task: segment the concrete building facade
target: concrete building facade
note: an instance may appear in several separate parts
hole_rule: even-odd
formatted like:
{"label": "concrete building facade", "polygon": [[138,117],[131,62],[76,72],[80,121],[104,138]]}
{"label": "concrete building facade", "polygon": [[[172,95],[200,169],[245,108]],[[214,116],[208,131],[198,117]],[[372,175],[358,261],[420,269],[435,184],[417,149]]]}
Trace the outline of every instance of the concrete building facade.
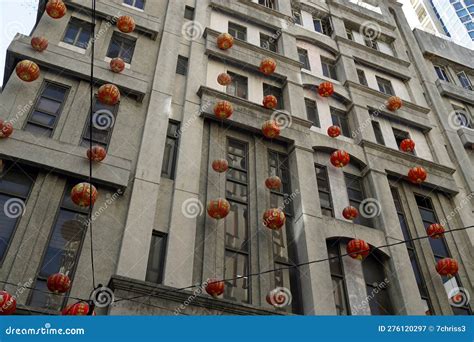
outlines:
{"label": "concrete building facade", "polygon": [[[397,1],[177,0],[98,0],[96,32],[87,31],[91,21],[90,0],[68,0],[66,17],[55,21],[44,13],[45,1],[40,1],[38,20],[31,36],[46,36],[50,44],[42,54],[31,49],[30,37],[18,36],[9,47],[3,88],[0,97],[0,118],[13,123],[16,132],[9,138],[0,140],[0,156],[3,161],[0,197],[5,208],[12,198],[24,204],[19,216],[0,212],[3,233],[0,277],[5,289],[16,295],[20,314],[56,314],[59,309],[80,299],[88,299],[95,285],[102,284],[113,292],[114,303],[96,310],[98,314],[119,315],[287,314],[324,315],[372,315],[472,314],[470,303],[457,304],[450,298],[461,290],[474,294],[472,265],[474,230],[456,231],[439,240],[424,239],[382,248],[373,248],[426,235],[427,225],[441,221],[447,230],[473,225],[473,92],[456,81],[439,82],[435,67],[440,63],[474,81],[470,51],[442,41],[421,31],[412,32]],[[99,191],[92,222],[93,248],[91,253],[91,229],[86,227],[87,213],[72,204],[68,195],[73,184],[88,179],[87,147],[90,140],[107,148],[107,159],[93,166],[93,183]],[[123,96],[115,108],[105,108],[93,100],[94,135],[89,136],[91,38],[95,43],[94,90],[107,82],[118,86]],[[47,293],[47,276],[58,271],[69,274],[73,285],[66,298]],[[33,60],[41,67],[41,78],[28,84],[18,80],[13,69],[21,59]],[[363,262],[344,256],[348,240],[364,239],[375,251]],[[284,209],[288,220],[282,230],[272,231],[262,224],[263,213],[274,206]],[[224,219],[216,221],[206,216],[206,202],[221,197],[231,202],[231,213]],[[459,275],[449,279],[440,277],[435,270],[436,260],[450,256],[459,261]],[[275,308],[266,301],[267,292],[277,287],[287,288],[293,301],[283,308]],[[209,278],[226,279],[224,294],[215,300],[198,286]],[[276,117],[283,126],[279,139],[266,139],[261,133],[262,123]],[[235,111],[225,122],[215,119],[213,105],[220,100],[231,101]],[[137,25],[135,32],[124,36],[113,24],[120,15],[132,15]],[[341,148],[351,155],[351,163],[341,170],[329,163],[330,153]],[[426,168],[429,178],[421,185],[413,185],[405,175],[414,165]],[[279,66],[269,78],[258,71],[261,59],[272,56]],[[236,37],[233,48],[223,51],[215,43],[220,32],[228,32]],[[118,55],[128,62],[121,75],[109,71],[109,60]],[[325,80],[334,83],[335,96],[320,98],[316,87]],[[280,108],[274,112],[260,105],[269,92],[279,97]],[[283,181],[282,191],[269,191],[264,184],[269,175],[278,175]],[[231,168],[224,175],[213,172],[211,164],[214,159],[227,159]],[[344,219],[342,211],[348,204],[358,207],[362,215],[354,222]],[[390,95],[398,95],[405,105],[395,113],[387,110],[385,104]],[[400,141],[408,136],[417,143],[414,154],[399,151]],[[216,80],[222,71],[233,75],[233,84],[224,88]],[[342,127],[342,135],[335,140],[325,133],[333,123]],[[94,259],[96,284],[91,284],[91,255]],[[100,116],[104,108],[113,115]]]}

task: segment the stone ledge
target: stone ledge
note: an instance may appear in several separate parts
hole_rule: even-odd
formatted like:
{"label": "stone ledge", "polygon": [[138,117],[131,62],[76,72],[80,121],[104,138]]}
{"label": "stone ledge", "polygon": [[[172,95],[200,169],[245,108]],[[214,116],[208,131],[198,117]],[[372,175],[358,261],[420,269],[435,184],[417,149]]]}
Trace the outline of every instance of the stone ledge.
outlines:
{"label": "stone ledge", "polygon": [[461,141],[466,148],[474,149],[474,129],[469,128],[465,127],[463,127],[459,129],[458,128],[457,132],[461,140]]}
{"label": "stone ledge", "polygon": [[441,95],[445,96],[465,102],[469,103],[474,106],[474,90],[472,91],[455,84],[447,82],[437,79],[436,81],[436,85]]}

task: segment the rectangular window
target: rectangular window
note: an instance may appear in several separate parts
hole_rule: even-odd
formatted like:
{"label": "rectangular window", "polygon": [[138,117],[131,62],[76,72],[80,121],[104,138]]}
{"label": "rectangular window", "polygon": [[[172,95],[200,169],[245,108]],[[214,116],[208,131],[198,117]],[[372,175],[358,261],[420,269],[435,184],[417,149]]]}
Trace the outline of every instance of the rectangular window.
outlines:
{"label": "rectangular window", "polygon": [[186,19],[190,20],[194,20],[195,16],[195,9],[193,7],[189,6],[185,6],[184,17]]}
{"label": "rectangular window", "polygon": [[385,268],[383,264],[384,260],[374,254],[371,254],[362,261],[362,266],[364,277],[366,284],[367,298],[372,298],[368,301],[370,309],[372,315],[393,315],[394,312],[388,288],[389,284],[386,280]]}
{"label": "rectangular window", "polygon": [[364,38],[364,41],[366,46],[371,48],[375,50],[379,50],[379,47],[377,41],[369,38]]}
{"label": "rectangular window", "polygon": [[464,71],[460,71],[462,72],[457,73],[458,78],[463,88],[470,90],[474,90],[474,89],[471,83],[470,79],[469,79]]}
{"label": "rectangular window", "polygon": [[258,3],[261,5],[271,9],[276,9],[276,0],[258,0]]}
{"label": "rectangular window", "polygon": [[147,269],[146,276],[145,280],[154,283],[161,284],[163,279],[164,263],[165,259],[167,236],[166,234],[161,232],[153,231],[150,248]]}
{"label": "rectangular window", "polygon": [[230,22],[228,24],[228,33],[234,37],[234,38],[239,39],[245,41],[247,40],[247,28],[243,26]]}
{"label": "rectangular window", "polygon": [[320,127],[320,122],[317,107],[316,101],[311,100],[306,98],[305,101],[307,119],[312,122],[313,126]]}
{"label": "rectangular window", "polygon": [[348,121],[347,113],[341,110],[331,107],[330,106],[330,111],[333,125],[339,126],[341,128],[341,132],[343,136],[351,138],[351,133]]}
{"label": "rectangular window", "polygon": [[352,30],[348,29],[346,29],[346,35],[349,40],[354,40],[353,34]]}
{"label": "rectangular window", "polygon": [[384,93],[388,95],[395,95],[391,82],[392,81],[376,76],[377,83],[379,88],[380,92]]}
{"label": "rectangular window", "polygon": [[45,82],[41,90],[40,96],[38,97],[24,129],[27,131],[40,135],[50,137],[52,134],[61,113],[64,106],[69,88],[68,87],[49,82]]}
{"label": "rectangular window", "polygon": [[186,76],[188,71],[188,63],[189,61],[187,57],[181,56],[179,54],[177,61],[176,73],[182,75]]}
{"label": "rectangular window", "polygon": [[330,36],[332,33],[332,28],[329,17],[323,18],[313,17],[314,30],[325,35]]}
{"label": "rectangular window", "polygon": [[63,42],[70,44],[83,49],[86,49],[89,43],[91,36],[91,23],[75,18],[71,18],[66,29],[65,34],[63,38]]}
{"label": "rectangular window", "polygon": [[143,10],[145,5],[145,0],[124,0],[123,3],[130,6],[135,7],[135,8]]}
{"label": "rectangular window", "polygon": [[226,93],[235,96],[242,98],[247,99],[248,93],[248,78],[243,76],[230,72],[227,73],[232,77],[232,83],[228,85],[226,89]]}
{"label": "rectangular window", "polygon": [[248,210],[248,163],[247,159],[248,151],[248,146],[246,143],[232,139],[227,139],[227,159],[229,163],[229,170],[226,174],[226,198],[230,204],[230,212],[224,222],[225,228],[225,243],[224,278],[228,279],[245,276],[244,278],[236,279],[226,282],[224,298],[243,302],[250,303],[250,279],[245,277],[249,272],[249,233]]}
{"label": "rectangular window", "polygon": [[28,198],[36,177],[36,174],[22,165],[11,164],[6,161],[0,173],[0,261],[3,261],[15,230],[22,216]]}
{"label": "rectangular window", "polygon": [[260,33],[260,46],[263,48],[273,52],[277,52],[277,43],[275,39],[274,38],[264,34]]}
{"label": "rectangular window", "polygon": [[293,9],[292,12],[293,19],[295,24],[302,25],[302,22],[301,11],[297,9]]}
{"label": "rectangular window", "polygon": [[383,136],[380,125],[380,123],[376,121],[372,121],[372,125],[377,143],[382,145],[386,145],[385,144]]}
{"label": "rectangular window", "polygon": [[107,148],[110,142],[115,121],[118,110],[119,103],[113,106],[103,104],[96,99],[94,103],[92,119],[92,136],[91,138],[90,121],[90,115],[88,118],[84,130],[82,138],[81,145],[89,148],[91,139],[93,145],[99,145],[105,148]]}
{"label": "rectangular window", "polygon": [[330,217],[334,217],[334,213],[331,193],[327,168],[324,166],[319,165],[315,165],[319,197],[321,210],[323,215]]}
{"label": "rectangular window", "polygon": [[[399,150],[401,150],[400,147],[402,141],[406,139],[409,139],[410,137],[409,133],[395,128],[392,128],[393,133]],[[414,151],[413,152],[409,152],[407,153],[415,154]]]}
{"label": "rectangular window", "polygon": [[168,126],[165,147],[163,158],[163,162],[162,167],[161,176],[170,179],[174,179],[178,152],[179,128],[179,123],[170,120]]}
{"label": "rectangular window", "polygon": [[321,62],[323,74],[324,76],[332,79],[337,80],[337,74],[335,62],[324,58],[321,58]]}
{"label": "rectangular window", "polygon": [[327,240],[327,244],[328,258],[330,258],[329,263],[332,282],[333,293],[336,306],[336,310],[338,315],[350,315],[350,310],[349,299],[347,291],[343,265],[340,249],[340,244],[336,241]]}
{"label": "rectangular window", "polygon": [[357,73],[359,82],[361,85],[368,86],[368,83],[366,78],[365,73],[363,70],[359,69],[357,69]]}
{"label": "rectangular window", "polygon": [[303,64],[303,68],[307,70],[311,70],[308,54],[307,50],[300,48],[298,48],[299,61]]}
{"label": "rectangular window", "polygon": [[263,86],[263,92],[264,96],[271,95],[275,96],[276,97],[278,102],[277,105],[276,109],[282,109],[284,108],[283,97],[283,93],[281,88],[277,87],[264,83]]}
{"label": "rectangular window", "polygon": [[28,301],[28,305],[40,308],[46,308],[54,310],[58,310],[63,306],[65,299],[64,295],[57,295],[53,294],[47,290],[47,278],[52,274],[59,272],[69,276],[72,281],[78,261],[83,241],[87,228],[88,212],[88,208],[79,207],[73,203],[70,197],[71,189],[77,182],[69,182],[66,187],[55,221],[53,225],[47,246],[42,258],[34,288],[39,291],[32,291]]}
{"label": "rectangular window", "polygon": [[118,57],[124,60],[124,62],[129,64],[131,63],[135,48],[136,40],[128,37],[118,32],[114,32],[113,34],[108,48],[107,57],[114,58]]}
{"label": "rectangular window", "polygon": [[[356,208],[360,211],[360,206],[361,202],[365,199],[364,188],[362,178],[350,174],[344,173],[345,181],[349,202],[350,205]],[[359,215],[354,221],[354,223],[362,225],[369,227],[373,227],[372,219],[364,217],[363,215]]]}
{"label": "rectangular window", "polygon": [[444,81],[446,82],[450,82],[450,80],[449,78],[446,70],[445,67],[441,66],[439,66],[435,65],[434,68],[436,72],[439,79]]}

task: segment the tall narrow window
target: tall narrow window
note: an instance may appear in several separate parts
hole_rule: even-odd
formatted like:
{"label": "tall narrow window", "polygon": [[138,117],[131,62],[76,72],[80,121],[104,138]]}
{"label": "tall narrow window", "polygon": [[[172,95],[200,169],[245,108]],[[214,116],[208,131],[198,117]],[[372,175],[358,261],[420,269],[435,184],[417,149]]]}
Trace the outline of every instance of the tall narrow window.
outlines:
{"label": "tall narrow window", "polygon": [[91,137],[90,122],[90,115],[88,118],[84,130],[81,143],[82,146],[86,147],[90,146],[90,141],[92,140],[93,145],[98,145],[107,148],[110,142],[119,104],[113,105],[115,106],[105,105],[96,99],[94,103],[92,119],[92,135]]}
{"label": "tall narrow window", "polygon": [[[410,137],[409,133],[395,128],[392,128],[393,133],[399,150],[401,150],[400,147],[402,141],[406,139],[409,139]],[[415,154],[414,150],[410,152],[407,153]]]}
{"label": "tall narrow window", "polygon": [[457,73],[458,78],[463,88],[470,90],[474,90],[474,89],[470,80],[464,71],[460,71],[462,72]]}
{"label": "tall narrow window", "polygon": [[260,33],[260,47],[261,47],[268,50],[273,52],[277,52],[277,43],[276,39],[270,36]]}
{"label": "tall narrow window", "polygon": [[245,41],[247,40],[247,28],[243,26],[230,22],[228,24],[228,33],[234,37],[234,38],[239,39]]}
{"label": "tall narrow window", "polygon": [[313,21],[314,29],[315,31],[323,34],[329,36],[332,34],[332,28],[331,23],[329,17],[322,18],[318,17],[313,17]]}
{"label": "tall narrow window", "polygon": [[380,92],[384,93],[388,95],[395,95],[391,82],[389,80],[376,76],[377,83],[379,88]]}
{"label": "tall narrow window", "polygon": [[25,130],[40,135],[50,137],[52,134],[63,108],[69,88],[55,83],[45,82],[42,88],[40,96],[38,97],[31,113],[26,123]]}
{"label": "tall narrow window", "polygon": [[353,34],[352,30],[348,29],[346,29],[346,33],[347,39],[352,40],[354,40]]}
{"label": "tall narrow window", "polygon": [[194,20],[195,16],[195,10],[194,8],[189,6],[185,6],[184,18],[190,20]]}
{"label": "tall narrow window", "polygon": [[319,165],[315,165],[316,174],[317,180],[318,192],[320,201],[320,205],[321,209],[323,215],[330,217],[334,217],[334,213],[331,193],[327,168],[324,166]]}
{"label": "tall narrow window", "polygon": [[65,299],[64,295],[58,295],[50,294],[47,288],[47,279],[51,274],[62,273],[69,276],[72,281],[73,279],[87,227],[88,214],[88,208],[76,206],[72,201],[70,195],[73,186],[77,182],[70,182],[66,187],[49,239],[45,252],[40,263],[40,266],[34,288],[38,291],[32,291],[27,304],[35,307],[59,310],[62,306]]}
{"label": "tall narrow window", "polygon": [[179,55],[177,61],[176,73],[182,75],[186,76],[188,71],[188,65],[189,61],[188,58],[183,56]]}
{"label": "tall narrow window", "polygon": [[120,57],[126,63],[131,63],[133,56],[135,48],[136,40],[118,32],[114,32],[111,39],[107,53],[107,57],[112,58]]}
{"label": "tall narrow window", "polygon": [[298,48],[299,61],[303,64],[303,68],[307,70],[311,70],[308,54],[307,50],[300,48]]}
{"label": "tall narrow window", "polygon": [[321,58],[321,62],[323,74],[326,77],[336,80],[338,79],[337,75],[336,66],[335,62],[324,58]]}
{"label": "tall narrow window", "polygon": [[63,42],[84,49],[86,49],[89,43],[91,36],[91,23],[75,18],[71,18],[66,29],[65,34],[63,38]]}
{"label": "tall narrow window", "polygon": [[149,254],[146,276],[146,281],[161,284],[163,279],[163,274],[165,257],[166,249],[167,235],[160,232],[154,231],[152,235],[151,244]]}
{"label": "tall narrow window", "polygon": [[[227,144],[227,159],[229,163],[229,170],[226,174],[226,198],[229,202],[231,207],[230,212],[224,221],[225,227],[225,262],[224,278],[233,280],[226,282],[224,298],[250,303],[250,279],[245,276],[249,273],[249,245],[248,198],[248,163],[247,159],[248,151],[248,146],[246,143],[232,139],[228,139]],[[239,279],[234,278],[243,277]]]}
{"label": "tall narrow window", "polygon": [[346,282],[345,278],[344,271],[339,242],[331,240],[327,240],[327,246],[330,270],[332,282],[333,293],[336,306],[336,310],[338,315],[350,315],[350,311],[349,298],[347,293]]}
{"label": "tall narrow window", "polygon": [[330,111],[333,125],[336,125],[340,127],[342,135],[346,137],[351,137],[351,132],[349,126],[347,115],[347,113],[341,110],[331,107],[330,106]]}
{"label": "tall narrow window", "polygon": [[226,90],[227,94],[228,94],[246,99],[247,99],[248,93],[248,78],[243,76],[230,72],[227,73],[232,77],[232,83],[227,86]]}
{"label": "tall narrow window", "polygon": [[263,85],[263,90],[264,96],[271,95],[275,96],[276,97],[278,102],[277,105],[276,109],[282,109],[284,108],[283,97],[283,93],[281,88],[270,85],[269,85],[265,83]]}
{"label": "tall narrow window", "polygon": [[163,161],[161,175],[163,177],[171,179],[174,179],[178,152],[179,123],[172,121],[170,121],[168,126],[166,140],[165,148],[163,157]]}
{"label": "tall narrow window", "polygon": [[434,68],[436,72],[439,79],[442,80],[446,82],[450,82],[447,71],[446,71],[445,67],[436,65],[435,64]]}
{"label": "tall narrow window", "polygon": [[[360,211],[360,204],[365,198],[363,183],[362,178],[352,175],[345,173],[345,181],[350,205],[356,208]],[[368,218],[361,214],[354,220],[354,224],[355,223],[369,227],[373,227],[372,219]]]}
{"label": "tall narrow window", "polygon": [[380,256],[375,253],[371,253],[362,263],[363,273],[366,284],[367,296],[370,309],[372,315],[393,315],[394,313],[393,307],[388,289],[389,283],[386,278],[384,263],[384,261]]}
{"label": "tall narrow window", "polygon": [[3,162],[5,163],[0,174],[0,258],[0,262],[3,261],[17,225],[23,215],[27,200],[36,177],[35,173],[22,165],[12,164],[8,162]]}
{"label": "tall narrow window", "polygon": [[317,107],[316,101],[311,100],[306,98],[305,100],[305,104],[307,116],[308,120],[312,122],[313,126],[318,127],[320,127],[320,122]]}
{"label": "tall narrow window", "polygon": [[359,82],[361,85],[368,86],[368,83],[366,78],[365,73],[362,69],[357,69],[357,73]]}
{"label": "tall narrow window", "polygon": [[372,125],[374,132],[375,137],[378,144],[385,145],[385,144],[380,124],[378,121],[372,121]]}

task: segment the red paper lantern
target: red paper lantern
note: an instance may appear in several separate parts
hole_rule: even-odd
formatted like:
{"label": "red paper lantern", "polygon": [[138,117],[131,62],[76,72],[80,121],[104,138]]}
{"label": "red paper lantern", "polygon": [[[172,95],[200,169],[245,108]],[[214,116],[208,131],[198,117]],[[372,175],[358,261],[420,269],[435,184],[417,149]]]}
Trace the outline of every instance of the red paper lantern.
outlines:
{"label": "red paper lantern", "polygon": [[120,101],[120,97],[121,95],[119,90],[118,87],[112,84],[104,84],[99,88],[98,93],[98,99],[101,103],[112,106],[116,104]]}
{"label": "red paper lantern", "polygon": [[9,293],[5,291],[0,291],[0,315],[9,315],[13,314],[16,310],[16,298]]}
{"label": "red paper lantern", "polygon": [[279,136],[281,130],[276,120],[267,120],[262,126],[262,132],[264,136],[271,139],[275,138]]}
{"label": "red paper lantern", "polygon": [[30,82],[34,81],[39,78],[40,73],[40,69],[38,65],[34,62],[29,60],[22,60],[17,64],[16,69],[16,73],[18,77],[22,80],[26,82]]}
{"label": "red paper lantern", "polygon": [[432,238],[435,239],[439,239],[443,237],[444,235],[445,230],[443,226],[441,224],[437,223],[432,223],[427,229],[427,235]]}
{"label": "red paper lantern", "polygon": [[212,162],[212,166],[213,170],[219,173],[222,173],[227,171],[229,166],[228,161],[225,159],[217,159]]}
{"label": "red paper lantern", "polygon": [[234,40],[233,36],[228,33],[221,33],[217,38],[217,44],[218,48],[222,50],[226,50],[232,47],[234,42]]}
{"label": "red paper lantern", "polygon": [[271,190],[279,190],[281,187],[282,183],[281,179],[277,176],[271,176],[266,179],[265,182],[266,187]]}
{"label": "red paper lantern", "polygon": [[335,166],[336,167],[343,167],[347,165],[350,161],[350,156],[346,151],[342,150],[335,150],[331,155],[330,160],[331,164]]}
{"label": "red paper lantern", "polygon": [[427,177],[427,173],[425,169],[422,167],[414,167],[409,170],[408,177],[410,180],[412,182],[416,184],[420,184],[425,181]]}
{"label": "red paper lantern", "polygon": [[222,119],[228,119],[233,113],[233,107],[231,103],[227,101],[223,100],[218,102],[217,103],[214,108],[214,113],[217,118]]}
{"label": "red paper lantern", "polygon": [[217,80],[219,84],[223,86],[227,86],[231,84],[232,82],[232,78],[229,74],[225,73],[221,73],[220,75],[219,73]]}
{"label": "red paper lantern", "polygon": [[48,40],[44,37],[33,37],[31,40],[31,45],[33,49],[39,52],[41,52],[47,49],[48,45]]}
{"label": "red paper lantern", "polygon": [[352,206],[347,206],[349,207],[344,208],[342,213],[344,218],[348,220],[355,220],[359,215],[358,209]]}
{"label": "red paper lantern", "polygon": [[362,260],[368,256],[370,252],[370,248],[368,244],[363,240],[357,239],[353,239],[347,244],[346,251],[349,256],[355,259]]}
{"label": "red paper lantern", "polygon": [[66,6],[62,0],[49,0],[46,5],[46,11],[49,16],[54,19],[59,19],[63,17],[66,14],[67,10]]}
{"label": "red paper lantern", "polygon": [[111,59],[110,64],[110,68],[113,72],[117,73],[121,73],[125,68],[125,64],[124,60],[118,57]]}
{"label": "red paper lantern", "polygon": [[335,125],[328,127],[327,133],[330,137],[334,138],[338,137],[341,133],[341,128],[339,126]]}
{"label": "red paper lantern", "polygon": [[207,212],[209,216],[213,218],[218,220],[226,217],[228,214],[230,210],[230,206],[229,202],[225,199],[221,198],[218,199],[209,201],[208,205],[207,206]]}
{"label": "red paper lantern", "polygon": [[133,18],[133,17],[125,15],[120,17],[119,18],[117,22],[117,27],[121,32],[126,33],[130,33],[134,31],[135,27],[135,22]]}
{"label": "red paper lantern", "polygon": [[8,138],[13,132],[13,126],[10,122],[6,122],[0,119],[0,139],[4,138]]}
{"label": "red paper lantern", "polygon": [[211,278],[206,281],[206,285],[205,289],[207,293],[215,298],[216,298],[224,293],[225,285],[224,281],[222,281],[212,278]]}
{"label": "red paper lantern", "polygon": [[333,95],[334,93],[334,85],[330,82],[323,82],[319,85],[318,90],[318,94],[323,97],[329,97]]}
{"label": "red paper lantern", "polygon": [[268,95],[264,97],[263,102],[263,106],[266,108],[271,109],[275,109],[277,106],[278,105],[278,101],[276,97],[272,95]]}
{"label": "red paper lantern", "polygon": [[449,258],[443,258],[437,262],[436,269],[438,273],[442,276],[446,276],[450,278],[456,275],[458,271],[458,263],[455,259]]}
{"label": "red paper lantern", "polygon": [[107,153],[104,147],[100,146],[97,145],[92,147],[87,150],[87,155],[88,159],[92,161],[99,162],[103,161],[106,157]]}
{"label": "red paper lantern", "polygon": [[66,308],[62,310],[62,315],[80,316],[84,316],[89,314],[89,312],[90,308],[88,303],[82,302],[77,303],[66,306]]}
{"label": "red paper lantern", "polygon": [[[96,188],[92,185],[88,183],[84,182],[76,185],[72,188],[71,193],[71,200],[77,205],[83,207],[88,207],[92,204],[92,207],[96,200],[98,194]],[[91,202],[92,199],[92,203]]]}
{"label": "red paper lantern", "polygon": [[392,96],[387,100],[386,107],[391,111],[395,111],[401,108],[403,104],[401,98],[396,96]]}
{"label": "red paper lantern", "polygon": [[70,288],[71,286],[71,282],[70,278],[66,275],[61,273],[57,273],[49,276],[47,280],[47,286],[50,291],[56,293],[63,293],[67,292]]}
{"label": "red paper lantern", "polygon": [[268,76],[274,73],[276,69],[277,65],[275,60],[271,58],[264,58],[261,62],[260,66],[260,70],[264,75]]}
{"label": "red paper lantern", "polygon": [[407,138],[409,139],[404,139],[400,144],[400,149],[405,152],[413,152],[415,148],[415,142],[411,139]]}
{"label": "red paper lantern", "polygon": [[281,228],[285,223],[286,221],[286,217],[284,213],[281,209],[277,208],[274,208],[266,210],[263,216],[264,225],[269,228],[273,230],[277,230]]}

